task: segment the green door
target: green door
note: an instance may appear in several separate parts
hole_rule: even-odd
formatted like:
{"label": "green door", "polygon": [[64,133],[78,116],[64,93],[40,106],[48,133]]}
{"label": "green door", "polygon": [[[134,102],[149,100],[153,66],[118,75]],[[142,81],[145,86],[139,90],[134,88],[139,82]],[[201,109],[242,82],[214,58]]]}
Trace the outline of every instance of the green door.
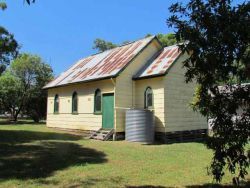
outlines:
{"label": "green door", "polygon": [[110,94],[103,94],[102,105],[102,127],[105,129],[109,129],[114,128],[114,94],[112,93]]}

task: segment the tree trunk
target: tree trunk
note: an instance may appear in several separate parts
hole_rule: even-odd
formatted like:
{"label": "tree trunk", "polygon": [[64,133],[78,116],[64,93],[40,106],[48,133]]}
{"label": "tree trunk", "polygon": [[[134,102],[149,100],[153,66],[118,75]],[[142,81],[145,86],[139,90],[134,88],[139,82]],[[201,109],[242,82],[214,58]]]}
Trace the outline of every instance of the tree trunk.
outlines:
{"label": "tree trunk", "polygon": [[33,114],[32,118],[35,123],[39,123],[40,120],[38,115],[37,114]]}
{"label": "tree trunk", "polygon": [[12,109],[11,107],[10,112],[11,112],[11,116],[10,120],[16,122],[17,118],[16,116],[15,118],[15,109]]}
{"label": "tree trunk", "polygon": [[17,122],[18,114],[19,113],[14,113],[13,117],[13,121],[16,122]]}
{"label": "tree trunk", "polygon": [[17,122],[18,116],[21,110],[21,108],[20,108],[17,110],[14,109],[13,112],[13,121],[16,122]]}

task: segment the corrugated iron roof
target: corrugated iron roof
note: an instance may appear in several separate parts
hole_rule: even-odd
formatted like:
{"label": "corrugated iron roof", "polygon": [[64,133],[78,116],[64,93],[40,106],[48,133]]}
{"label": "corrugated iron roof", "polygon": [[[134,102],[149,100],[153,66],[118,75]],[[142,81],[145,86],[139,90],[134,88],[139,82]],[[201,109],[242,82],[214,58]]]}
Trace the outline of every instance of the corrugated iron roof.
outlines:
{"label": "corrugated iron roof", "polygon": [[134,79],[138,79],[147,77],[151,77],[155,76],[164,75],[168,69],[172,64],[179,56],[181,52],[176,44],[172,46],[169,46],[164,48],[154,59],[149,62],[135,75]]}
{"label": "corrugated iron roof", "polygon": [[87,81],[103,79],[117,76],[119,73],[148,43],[153,40],[154,36],[151,36],[119,47],[96,54],[90,56],[80,60],[70,68],[45,86],[44,88],[50,88],[69,84],[74,83]]}

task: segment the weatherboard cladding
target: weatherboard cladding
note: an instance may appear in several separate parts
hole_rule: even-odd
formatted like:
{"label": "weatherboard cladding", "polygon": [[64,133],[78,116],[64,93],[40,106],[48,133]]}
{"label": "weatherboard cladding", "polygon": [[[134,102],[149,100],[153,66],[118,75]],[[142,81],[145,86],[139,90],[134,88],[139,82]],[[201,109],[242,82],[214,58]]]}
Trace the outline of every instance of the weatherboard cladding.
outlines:
{"label": "weatherboard cladding", "polygon": [[181,52],[176,44],[172,46],[166,47],[160,52],[156,58],[151,61],[141,70],[139,72],[134,78],[137,79],[154,76],[164,75],[168,69],[179,56]]}
{"label": "weatherboard cladding", "polygon": [[80,82],[95,80],[103,79],[111,77],[115,77],[122,69],[128,65],[131,60],[145,47],[146,47],[148,43],[154,39],[153,35],[152,37],[148,37],[116,48],[102,52],[85,58],[79,61],[69,69],[63,73],[55,79],[46,85],[44,88],[49,88],[54,87]]}

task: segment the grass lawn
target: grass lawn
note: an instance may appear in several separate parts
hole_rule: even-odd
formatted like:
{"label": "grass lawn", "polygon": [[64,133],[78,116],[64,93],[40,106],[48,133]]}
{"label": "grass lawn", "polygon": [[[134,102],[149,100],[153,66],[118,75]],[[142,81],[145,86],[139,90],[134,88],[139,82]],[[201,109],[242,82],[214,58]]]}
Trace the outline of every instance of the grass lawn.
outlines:
{"label": "grass lawn", "polygon": [[[186,143],[166,145],[143,145],[136,143],[129,143],[125,141],[110,141],[104,142],[84,139],[79,136],[71,135],[61,131],[46,128],[43,124],[35,124],[6,125],[0,125],[0,187],[103,187],[142,187],[146,186],[165,187],[196,187],[200,186],[209,187],[214,185],[211,177],[207,175],[206,169],[209,164],[212,154],[202,143]],[[231,182],[231,177],[227,174],[222,183],[227,184]]]}

